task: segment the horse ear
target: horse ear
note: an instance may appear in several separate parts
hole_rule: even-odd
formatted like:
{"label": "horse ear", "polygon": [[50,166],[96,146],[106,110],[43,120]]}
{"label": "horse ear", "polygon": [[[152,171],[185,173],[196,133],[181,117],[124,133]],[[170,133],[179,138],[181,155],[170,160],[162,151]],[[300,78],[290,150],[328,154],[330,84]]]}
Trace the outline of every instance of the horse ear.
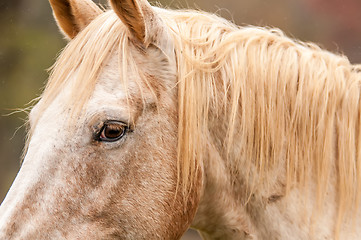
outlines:
{"label": "horse ear", "polygon": [[[146,31],[146,25],[144,16],[141,7],[138,2],[139,1],[133,0],[110,0],[110,3],[113,9],[118,16],[127,27],[130,31],[140,42],[145,43]],[[145,7],[144,5],[143,8]]]}
{"label": "horse ear", "polygon": [[134,38],[144,46],[148,47],[151,43],[157,46],[169,56],[170,52],[168,51],[174,51],[172,42],[171,42],[164,23],[147,0],[110,0],[110,4],[115,12],[121,20],[127,27]]}
{"label": "horse ear", "polygon": [[60,29],[64,34],[66,36],[71,39],[73,38],[93,20],[103,12],[93,1],[89,0],[49,0],[50,3],[53,10],[53,13],[56,20]]}

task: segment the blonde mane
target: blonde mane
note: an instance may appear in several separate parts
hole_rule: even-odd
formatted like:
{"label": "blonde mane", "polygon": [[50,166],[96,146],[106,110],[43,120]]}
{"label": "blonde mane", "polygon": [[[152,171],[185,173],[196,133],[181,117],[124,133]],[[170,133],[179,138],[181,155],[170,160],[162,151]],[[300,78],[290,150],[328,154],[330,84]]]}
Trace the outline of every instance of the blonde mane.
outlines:
{"label": "blonde mane", "polygon": [[[174,40],[178,66],[179,136],[178,156],[180,179],[186,192],[193,187],[193,181],[197,176],[199,165],[206,156],[209,142],[214,124],[210,122],[210,118],[219,118],[220,131],[225,131],[222,141],[225,151],[225,157],[234,168],[233,173],[246,172],[246,180],[250,183],[249,194],[262,185],[267,185],[273,169],[285,168],[285,192],[295,186],[307,186],[308,181],[315,181],[319,206],[324,202],[333,173],[335,173],[338,195],[338,227],[351,209],[357,209],[361,196],[361,139],[360,94],[361,66],[352,66],[345,57],[335,55],[321,49],[315,45],[298,42],[288,38],[279,30],[253,27],[239,27],[217,16],[205,13],[192,11],[174,11],[158,9]],[[53,100],[60,90],[69,80],[69,76],[78,71],[77,78],[74,82],[74,98],[70,100],[77,103],[79,110],[91,95],[103,63],[115,51],[121,52],[121,74],[126,77],[126,66],[138,67],[126,49],[130,44],[124,27],[112,10],[103,14],[96,19],[67,46],[60,56],[54,67],[39,105],[43,110]],[[256,169],[257,178],[250,174],[251,169]]]}
{"label": "blonde mane", "polygon": [[[298,42],[288,38],[279,30],[253,27],[238,27],[214,15],[191,12],[180,12],[170,14],[176,24],[170,26],[174,33],[177,55],[179,79],[179,158],[182,165],[183,180],[187,186],[187,179],[193,179],[197,170],[197,160],[201,162],[208,149],[207,140],[210,131],[222,131],[222,120],[226,122],[226,136],[223,142],[226,154],[234,173],[245,173],[247,182],[251,183],[248,192],[250,196],[258,188],[268,184],[276,169],[285,169],[285,193],[296,185],[306,187],[309,181],[315,181],[316,187],[317,205],[315,209],[321,209],[331,182],[335,182],[338,193],[338,218],[336,224],[336,236],[346,214],[352,214],[351,210],[357,212],[361,194],[361,139],[360,96],[361,66],[352,66],[346,57],[338,56],[323,50],[313,44]],[[210,118],[212,114],[219,119],[219,126],[209,126]],[[256,177],[251,179],[251,169],[256,169]],[[237,148],[235,155],[229,153]],[[334,173],[337,181],[331,179]]]}

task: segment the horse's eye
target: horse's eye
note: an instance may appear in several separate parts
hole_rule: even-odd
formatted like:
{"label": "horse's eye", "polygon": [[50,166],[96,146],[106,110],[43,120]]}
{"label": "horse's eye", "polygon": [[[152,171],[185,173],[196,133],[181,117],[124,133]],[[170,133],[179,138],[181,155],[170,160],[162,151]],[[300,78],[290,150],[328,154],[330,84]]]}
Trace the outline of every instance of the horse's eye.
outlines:
{"label": "horse's eye", "polygon": [[99,139],[101,141],[110,142],[114,142],[122,138],[126,132],[127,128],[127,126],[123,123],[115,121],[110,121],[105,123],[100,132]]}

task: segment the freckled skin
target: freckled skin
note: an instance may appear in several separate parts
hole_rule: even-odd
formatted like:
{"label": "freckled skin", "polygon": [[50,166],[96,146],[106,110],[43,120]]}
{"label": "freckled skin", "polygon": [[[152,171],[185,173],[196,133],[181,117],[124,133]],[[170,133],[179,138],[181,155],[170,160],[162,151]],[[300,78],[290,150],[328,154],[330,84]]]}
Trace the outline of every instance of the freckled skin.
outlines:
{"label": "freckled skin", "polygon": [[[27,155],[18,178],[23,177],[22,172],[31,171],[39,165],[43,165],[37,170],[40,175],[30,182],[21,199],[14,206],[15,211],[8,215],[5,236],[15,239],[25,235],[27,239],[81,238],[85,236],[97,239],[125,238],[130,239],[178,239],[188,227],[195,212],[195,204],[196,195],[190,199],[189,206],[185,209],[194,208],[185,212],[182,196],[175,194],[177,173],[176,168],[177,120],[175,110],[169,110],[169,105],[173,105],[172,109],[176,109],[175,98],[168,98],[166,109],[160,101],[154,102],[153,95],[148,99],[146,104],[133,93],[130,102],[132,131],[128,131],[122,139],[115,143],[108,143],[92,140],[94,135],[85,120],[90,118],[85,114],[67,127],[73,131],[61,131],[60,136],[57,130],[65,128],[68,121],[64,121],[53,111],[58,111],[67,94],[63,92],[44,113],[38,124],[43,127],[36,129],[32,137]],[[93,96],[85,106],[92,114],[98,108],[105,112],[89,122],[101,122],[106,118],[112,118],[122,112],[127,103],[125,99],[118,99],[115,106],[113,99],[106,96],[122,90],[120,86],[116,89],[104,87],[106,81],[118,81],[119,74],[114,74],[111,80],[107,74],[100,78]],[[155,88],[159,99],[173,91],[166,87]],[[112,58],[104,72],[116,65],[116,58]],[[41,147],[44,138],[48,140],[46,146]],[[109,110],[100,107],[111,105],[113,109]],[[151,75],[150,80],[155,81],[158,76]],[[115,108],[121,109],[112,115]],[[68,140],[59,144],[62,139]],[[18,185],[16,180],[13,189]],[[21,226],[27,225],[26,230]]]}

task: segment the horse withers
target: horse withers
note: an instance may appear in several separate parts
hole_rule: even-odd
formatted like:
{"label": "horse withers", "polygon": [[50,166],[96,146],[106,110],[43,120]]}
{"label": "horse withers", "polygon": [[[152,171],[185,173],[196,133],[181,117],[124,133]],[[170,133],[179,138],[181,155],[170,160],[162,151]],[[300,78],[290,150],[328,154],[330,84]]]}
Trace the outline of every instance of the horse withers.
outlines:
{"label": "horse withers", "polygon": [[252,27],[239,27],[217,16],[201,12],[168,10],[152,7],[144,0],[110,0],[111,9],[105,12],[90,0],[50,0],[56,21],[69,42],[55,63],[43,94],[29,115],[29,130],[25,158],[18,174],[0,209],[0,239],[179,239],[189,227],[196,228],[205,239],[359,239],[361,235],[359,202],[361,198],[361,138],[360,95],[361,67],[350,64],[347,58],[329,53],[312,44],[307,44],[289,39],[280,30]]}

